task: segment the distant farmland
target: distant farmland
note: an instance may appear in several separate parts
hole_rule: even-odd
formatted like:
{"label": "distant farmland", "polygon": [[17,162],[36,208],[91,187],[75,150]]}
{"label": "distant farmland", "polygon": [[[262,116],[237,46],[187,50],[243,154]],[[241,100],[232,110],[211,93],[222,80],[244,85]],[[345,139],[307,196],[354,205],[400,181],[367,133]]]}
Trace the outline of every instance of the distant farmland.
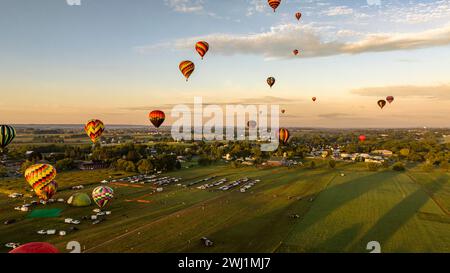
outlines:
{"label": "distant farmland", "polygon": [[[405,172],[382,171],[376,172],[366,172],[359,164],[339,165],[335,171],[319,164],[318,169],[298,168],[283,168],[261,169],[250,167],[235,169],[225,165],[210,167],[198,167],[167,174],[174,177],[182,177],[183,185],[210,176],[226,177],[230,180],[246,177],[262,180],[245,193],[239,192],[239,188],[228,191],[217,191],[200,190],[194,187],[185,188],[174,185],[165,188],[163,193],[151,194],[152,186],[130,187],[122,185],[112,185],[117,195],[109,208],[112,212],[105,222],[95,225],[86,220],[79,226],[80,230],[63,237],[39,235],[35,232],[40,229],[69,229],[63,222],[64,217],[78,218],[92,214],[93,205],[87,208],[71,208],[64,204],[52,204],[47,207],[64,209],[60,218],[46,219],[27,219],[26,213],[14,211],[13,207],[24,202],[0,195],[0,220],[13,218],[19,220],[16,224],[0,226],[0,243],[38,241],[49,241],[64,250],[67,242],[74,240],[79,241],[84,252],[368,252],[365,247],[369,241],[379,241],[383,252],[450,252],[450,177],[448,173],[438,172],[426,173],[413,171]],[[89,192],[111,174],[106,173],[76,172],[62,174],[60,181],[63,190],[56,196],[66,198],[74,192],[67,186],[85,184],[86,188],[82,192]],[[199,241],[204,235],[214,241],[214,247],[206,248]],[[0,181],[0,188],[15,186],[25,181]],[[144,198],[148,203],[133,202]],[[9,251],[2,246],[1,252]],[[119,177],[125,175],[115,173]]]}

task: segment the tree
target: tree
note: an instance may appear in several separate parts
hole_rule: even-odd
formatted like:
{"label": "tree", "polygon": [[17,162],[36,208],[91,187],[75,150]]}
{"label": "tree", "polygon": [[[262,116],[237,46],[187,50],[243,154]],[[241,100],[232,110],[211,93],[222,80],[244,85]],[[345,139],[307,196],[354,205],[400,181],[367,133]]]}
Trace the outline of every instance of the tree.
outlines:
{"label": "tree", "polygon": [[23,163],[22,162],[21,168],[22,169],[20,169],[23,174],[26,170],[27,169],[34,164],[34,162],[27,160]]}
{"label": "tree", "polygon": [[150,172],[154,169],[153,164],[148,160],[146,159],[142,159],[138,164],[138,169],[139,173],[144,173],[146,174]]}
{"label": "tree", "polygon": [[64,158],[66,159],[58,160],[55,165],[55,166],[58,171],[66,171],[74,169],[76,167],[74,162],[73,160],[69,158]]}
{"label": "tree", "polygon": [[8,171],[6,167],[0,165],[0,177],[7,177],[8,173]]}

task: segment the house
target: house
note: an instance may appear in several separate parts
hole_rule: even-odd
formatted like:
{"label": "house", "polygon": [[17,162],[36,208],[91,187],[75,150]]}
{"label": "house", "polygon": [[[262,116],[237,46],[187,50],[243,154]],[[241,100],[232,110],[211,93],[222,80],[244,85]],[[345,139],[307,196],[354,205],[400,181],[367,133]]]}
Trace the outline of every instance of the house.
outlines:
{"label": "house", "polygon": [[393,152],[389,150],[375,150],[370,153],[375,154],[377,154],[387,157],[393,156]]}

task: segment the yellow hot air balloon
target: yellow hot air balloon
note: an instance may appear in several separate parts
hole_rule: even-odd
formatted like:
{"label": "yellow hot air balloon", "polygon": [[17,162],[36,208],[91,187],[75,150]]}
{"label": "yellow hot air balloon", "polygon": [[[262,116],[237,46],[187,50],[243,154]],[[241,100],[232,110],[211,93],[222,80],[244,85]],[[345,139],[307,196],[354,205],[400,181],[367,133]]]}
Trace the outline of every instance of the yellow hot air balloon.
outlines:
{"label": "yellow hot air balloon", "polygon": [[33,189],[37,196],[46,201],[52,197],[56,193],[58,184],[54,180],[56,176],[56,169],[52,165],[46,164],[37,164],[30,167],[26,170],[24,175],[26,180]]}
{"label": "yellow hot air balloon", "polygon": [[179,68],[182,74],[185,76],[187,82],[189,78],[194,71],[195,69],[195,65],[193,62],[186,60],[187,61],[182,61],[179,66]]}
{"label": "yellow hot air balloon", "polygon": [[93,120],[88,121],[86,125],[85,126],[85,131],[90,138],[94,144],[99,140],[105,129],[105,127],[102,121],[95,119],[91,119]]}

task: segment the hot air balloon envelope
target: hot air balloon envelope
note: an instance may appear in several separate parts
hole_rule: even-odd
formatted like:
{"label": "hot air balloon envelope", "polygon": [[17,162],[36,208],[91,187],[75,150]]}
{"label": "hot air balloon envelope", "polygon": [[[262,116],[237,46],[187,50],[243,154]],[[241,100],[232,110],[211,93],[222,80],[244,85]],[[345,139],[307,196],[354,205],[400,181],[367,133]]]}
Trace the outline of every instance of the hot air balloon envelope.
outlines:
{"label": "hot air balloon envelope", "polygon": [[164,112],[159,110],[154,110],[156,111],[152,111],[149,115],[149,119],[153,125],[157,128],[159,128],[163,123],[165,119],[165,114]]}
{"label": "hot air balloon envelope", "polygon": [[30,253],[28,254],[35,253],[59,253],[59,251],[56,247],[51,244],[44,242],[31,242],[18,247],[10,251],[9,253],[18,253],[25,254]]}
{"label": "hot air balloon envelope", "polygon": [[89,121],[88,121],[84,128],[86,133],[94,144],[99,140],[105,129],[103,122],[97,119],[93,119]]}

